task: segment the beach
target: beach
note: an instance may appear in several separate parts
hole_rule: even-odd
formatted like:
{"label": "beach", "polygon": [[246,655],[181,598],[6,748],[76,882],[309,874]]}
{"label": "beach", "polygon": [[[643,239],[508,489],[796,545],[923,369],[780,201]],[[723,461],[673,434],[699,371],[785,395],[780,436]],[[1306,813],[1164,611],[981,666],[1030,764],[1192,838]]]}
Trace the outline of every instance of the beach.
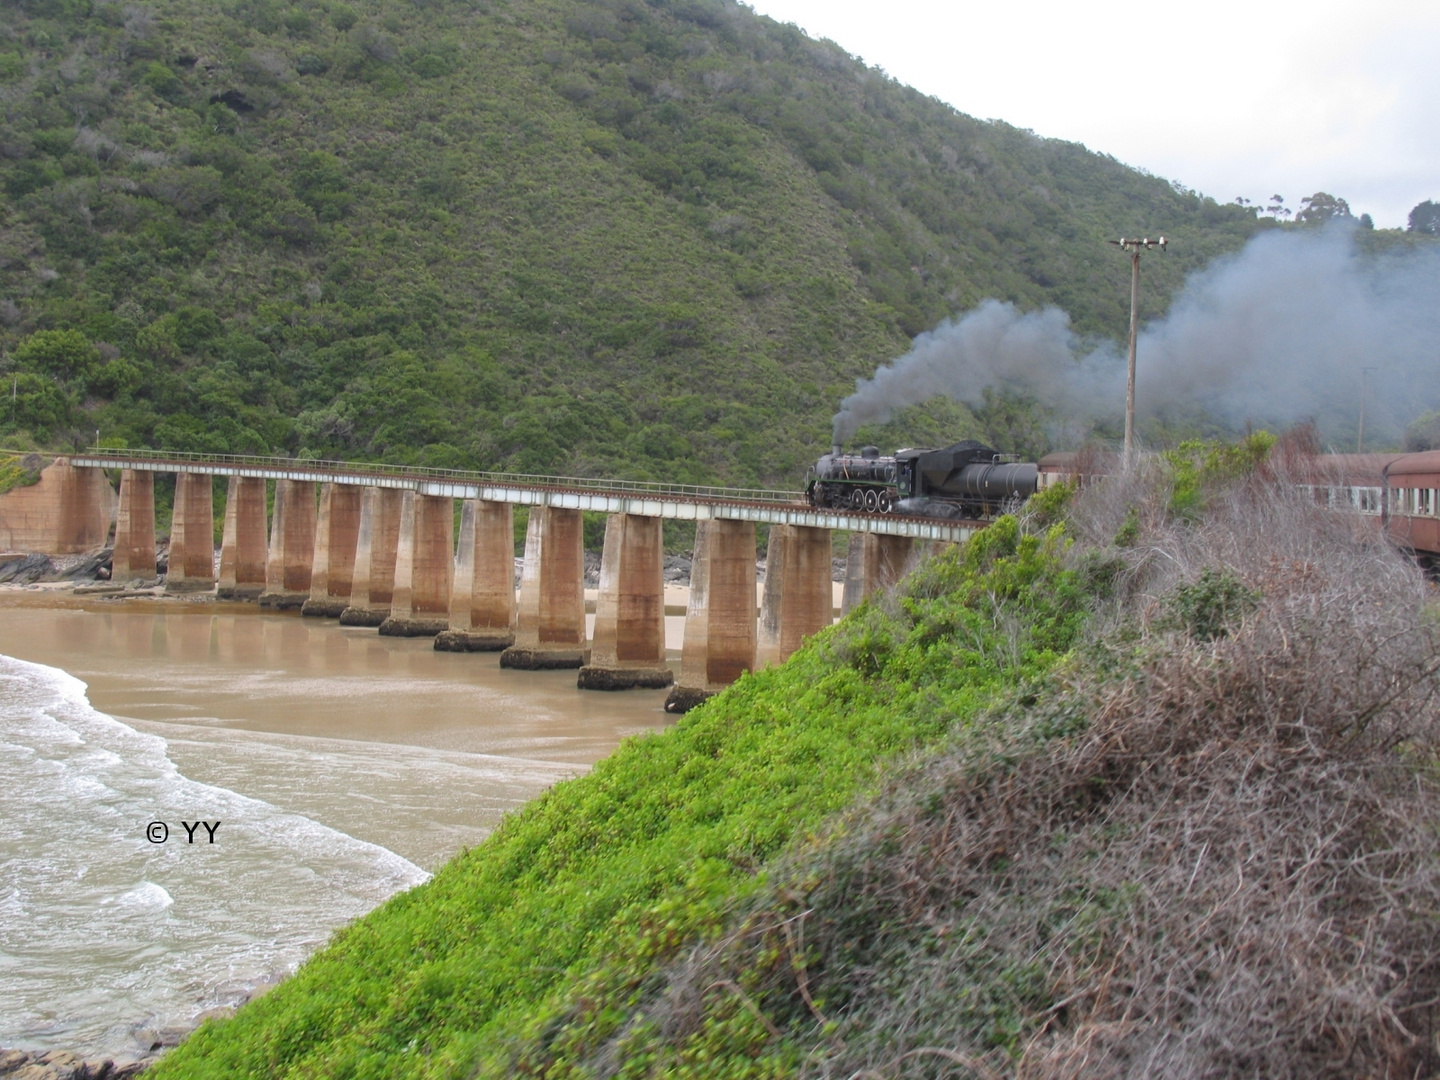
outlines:
{"label": "beach", "polygon": [[[153,1031],[183,1029],[211,1009],[231,1007],[288,973],[343,923],[421,881],[455,854],[484,839],[502,817],[557,781],[583,772],[625,738],[667,727],[663,690],[607,694],[576,690],[574,672],[501,672],[496,654],[437,653],[428,639],[381,638],[373,631],[212,601],[110,600],[45,589],[0,590],[0,657],[4,657],[4,829],[0,841],[0,1046],[132,1057]],[[170,836],[159,845],[145,835],[153,821],[165,822]],[[214,844],[205,842],[203,829],[218,821]],[[681,619],[666,627],[677,646]]]}

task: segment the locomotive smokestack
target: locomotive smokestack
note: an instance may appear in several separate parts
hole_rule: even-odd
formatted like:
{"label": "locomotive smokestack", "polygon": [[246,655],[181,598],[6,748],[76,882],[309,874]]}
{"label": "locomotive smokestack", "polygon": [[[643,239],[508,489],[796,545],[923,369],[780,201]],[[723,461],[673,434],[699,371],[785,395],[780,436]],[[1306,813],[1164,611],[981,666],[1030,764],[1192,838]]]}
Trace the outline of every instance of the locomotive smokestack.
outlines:
{"label": "locomotive smokestack", "polygon": [[841,455],[843,450],[841,443],[834,443],[832,446],[832,455],[837,457]]}

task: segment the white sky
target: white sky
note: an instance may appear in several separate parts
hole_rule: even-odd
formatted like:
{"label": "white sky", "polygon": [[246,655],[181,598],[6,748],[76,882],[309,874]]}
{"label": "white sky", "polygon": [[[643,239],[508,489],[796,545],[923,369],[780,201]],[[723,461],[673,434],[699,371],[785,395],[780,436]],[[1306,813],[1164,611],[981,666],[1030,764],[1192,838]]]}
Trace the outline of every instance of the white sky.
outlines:
{"label": "white sky", "polygon": [[1347,199],[1356,215],[1368,211],[1379,227],[1403,227],[1410,208],[1426,199],[1440,200],[1440,3],[1435,0],[1322,0],[1273,8],[1234,0],[1182,5],[1151,0],[1022,0],[989,4],[932,0],[749,0],[757,11],[833,41],[900,80],[975,117],[1000,119],[1043,135],[1075,141],[1225,202],[1242,195],[1260,204],[1279,192],[1294,211],[1303,197],[1321,190]]}

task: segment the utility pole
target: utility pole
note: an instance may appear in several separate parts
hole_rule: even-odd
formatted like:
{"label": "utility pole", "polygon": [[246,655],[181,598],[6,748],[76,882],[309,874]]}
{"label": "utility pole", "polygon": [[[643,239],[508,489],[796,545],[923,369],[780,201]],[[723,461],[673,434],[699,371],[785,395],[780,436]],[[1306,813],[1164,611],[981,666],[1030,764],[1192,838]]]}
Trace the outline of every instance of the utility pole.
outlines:
{"label": "utility pole", "polygon": [[1155,246],[1166,251],[1168,240],[1162,236],[1157,239],[1143,238],[1139,239],[1123,238],[1108,241],[1130,254],[1132,263],[1132,282],[1124,445],[1124,466],[1128,470],[1134,462],[1134,415],[1138,321],[1140,258],[1141,252]]}
{"label": "utility pole", "polygon": [[1359,420],[1357,439],[1357,453],[1363,453],[1364,428],[1365,420],[1365,409],[1368,385],[1368,374],[1377,370],[1375,366],[1364,366],[1362,370],[1362,383],[1360,399]]}

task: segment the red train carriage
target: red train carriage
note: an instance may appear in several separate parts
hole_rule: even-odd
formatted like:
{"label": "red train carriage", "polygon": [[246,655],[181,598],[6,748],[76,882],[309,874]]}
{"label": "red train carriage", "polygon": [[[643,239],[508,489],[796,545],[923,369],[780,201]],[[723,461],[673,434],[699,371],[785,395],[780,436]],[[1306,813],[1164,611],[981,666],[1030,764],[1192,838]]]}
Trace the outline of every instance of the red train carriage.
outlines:
{"label": "red train carriage", "polygon": [[1391,538],[1397,543],[1431,559],[1440,554],[1440,450],[1399,456],[1385,467],[1384,476],[1387,530]]}

